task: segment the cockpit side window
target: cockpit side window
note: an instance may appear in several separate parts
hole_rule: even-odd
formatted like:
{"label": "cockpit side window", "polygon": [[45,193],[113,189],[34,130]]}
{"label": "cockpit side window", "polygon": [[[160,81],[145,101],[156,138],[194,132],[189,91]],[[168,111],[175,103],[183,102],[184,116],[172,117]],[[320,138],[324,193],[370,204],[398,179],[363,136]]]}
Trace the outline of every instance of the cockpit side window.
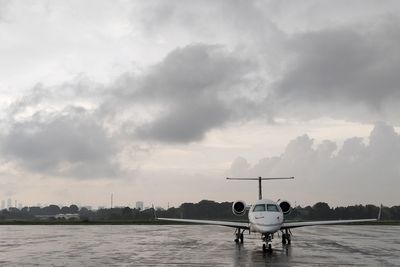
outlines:
{"label": "cockpit side window", "polygon": [[277,205],[273,204],[267,204],[267,211],[272,212],[279,212],[279,209]]}
{"label": "cockpit side window", "polygon": [[254,206],[253,211],[254,212],[260,212],[265,211],[265,204],[258,204]]}

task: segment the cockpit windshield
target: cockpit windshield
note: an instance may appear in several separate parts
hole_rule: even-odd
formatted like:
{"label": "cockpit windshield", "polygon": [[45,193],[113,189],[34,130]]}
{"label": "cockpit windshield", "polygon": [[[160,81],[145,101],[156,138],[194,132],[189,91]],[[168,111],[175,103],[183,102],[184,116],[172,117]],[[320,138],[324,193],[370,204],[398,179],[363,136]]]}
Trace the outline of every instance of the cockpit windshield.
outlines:
{"label": "cockpit windshield", "polygon": [[272,212],[279,212],[279,210],[277,206],[278,205],[272,204],[267,204],[267,211]]}
{"label": "cockpit windshield", "polygon": [[280,212],[279,207],[277,205],[273,204],[258,204],[254,206],[253,211],[254,212],[266,212],[264,211],[273,212]]}
{"label": "cockpit windshield", "polygon": [[265,204],[258,204],[254,206],[253,211],[254,212],[261,212],[265,211]]}

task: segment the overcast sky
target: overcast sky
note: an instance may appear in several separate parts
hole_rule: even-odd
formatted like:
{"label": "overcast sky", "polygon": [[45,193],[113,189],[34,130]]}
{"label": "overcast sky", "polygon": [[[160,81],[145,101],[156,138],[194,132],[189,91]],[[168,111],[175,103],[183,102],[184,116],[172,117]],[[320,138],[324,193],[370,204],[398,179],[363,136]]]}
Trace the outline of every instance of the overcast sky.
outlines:
{"label": "overcast sky", "polygon": [[115,205],[133,205],[138,200],[164,207],[207,199],[222,201],[244,200],[250,203],[257,197],[257,183],[225,181],[225,176],[296,176],[295,180],[264,182],[264,196],[274,200],[286,199],[294,204],[309,205],[322,200],[333,206],[353,204],[399,205],[398,189],[400,185],[400,49],[400,3],[396,1],[191,1],[16,1],[0,0],[0,199],[12,199],[27,205],[39,203],[71,204],[108,206],[112,192]]}

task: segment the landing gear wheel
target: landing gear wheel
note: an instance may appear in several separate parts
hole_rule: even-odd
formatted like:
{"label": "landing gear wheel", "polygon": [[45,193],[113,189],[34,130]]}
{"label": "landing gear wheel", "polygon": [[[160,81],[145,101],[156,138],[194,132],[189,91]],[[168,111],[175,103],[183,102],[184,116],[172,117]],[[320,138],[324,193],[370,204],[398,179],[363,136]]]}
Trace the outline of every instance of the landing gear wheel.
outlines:
{"label": "landing gear wheel", "polygon": [[235,231],[235,238],[234,240],[237,244],[240,240],[240,243],[243,243],[244,239],[244,235],[243,234],[244,230],[243,229],[243,233],[240,228],[237,228]]}
{"label": "landing gear wheel", "polygon": [[291,234],[290,230],[286,229],[285,228],[285,233],[282,232],[282,244],[286,244],[290,245],[291,243]]}
{"label": "landing gear wheel", "polygon": [[268,252],[271,253],[272,251],[272,243],[273,235],[271,234],[263,234],[262,237],[263,243],[264,241],[263,246],[263,250],[264,252]]}
{"label": "landing gear wheel", "polygon": [[289,239],[287,239],[286,233],[285,235],[283,232],[282,237],[282,244],[284,244],[284,246],[287,242],[288,240],[290,242]]}
{"label": "landing gear wheel", "polygon": [[263,252],[264,252],[272,253],[273,249],[272,251],[272,244],[267,244],[269,245],[263,244]]}

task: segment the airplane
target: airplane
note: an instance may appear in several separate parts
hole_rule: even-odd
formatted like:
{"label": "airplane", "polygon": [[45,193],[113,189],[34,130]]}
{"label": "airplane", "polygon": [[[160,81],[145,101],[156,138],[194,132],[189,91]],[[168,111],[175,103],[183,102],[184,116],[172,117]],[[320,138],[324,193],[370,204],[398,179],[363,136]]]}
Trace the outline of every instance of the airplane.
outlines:
{"label": "airplane", "polygon": [[247,205],[243,200],[235,201],[232,205],[232,210],[233,214],[240,216],[244,215],[248,209],[248,222],[219,221],[209,220],[182,219],[170,218],[155,218],[159,220],[201,224],[225,226],[229,227],[236,228],[235,233],[236,237],[234,241],[243,243],[244,239],[244,233],[247,229],[250,232],[260,233],[263,244],[263,252],[272,252],[272,241],[274,234],[280,231],[282,238],[282,244],[291,244],[291,229],[294,228],[319,225],[334,225],[351,223],[370,222],[380,220],[382,208],[382,204],[380,207],[378,217],[374,219],[331,220],[319,221],[286,222],[283,217],[291,212],[291,204],[285,200],[274,201],[262,198],[262,180],[273,180],[294,179],[294,177],[259,178],[231,178],[227,177],[226,180],[258,180],[259,198],[253,205]]}

